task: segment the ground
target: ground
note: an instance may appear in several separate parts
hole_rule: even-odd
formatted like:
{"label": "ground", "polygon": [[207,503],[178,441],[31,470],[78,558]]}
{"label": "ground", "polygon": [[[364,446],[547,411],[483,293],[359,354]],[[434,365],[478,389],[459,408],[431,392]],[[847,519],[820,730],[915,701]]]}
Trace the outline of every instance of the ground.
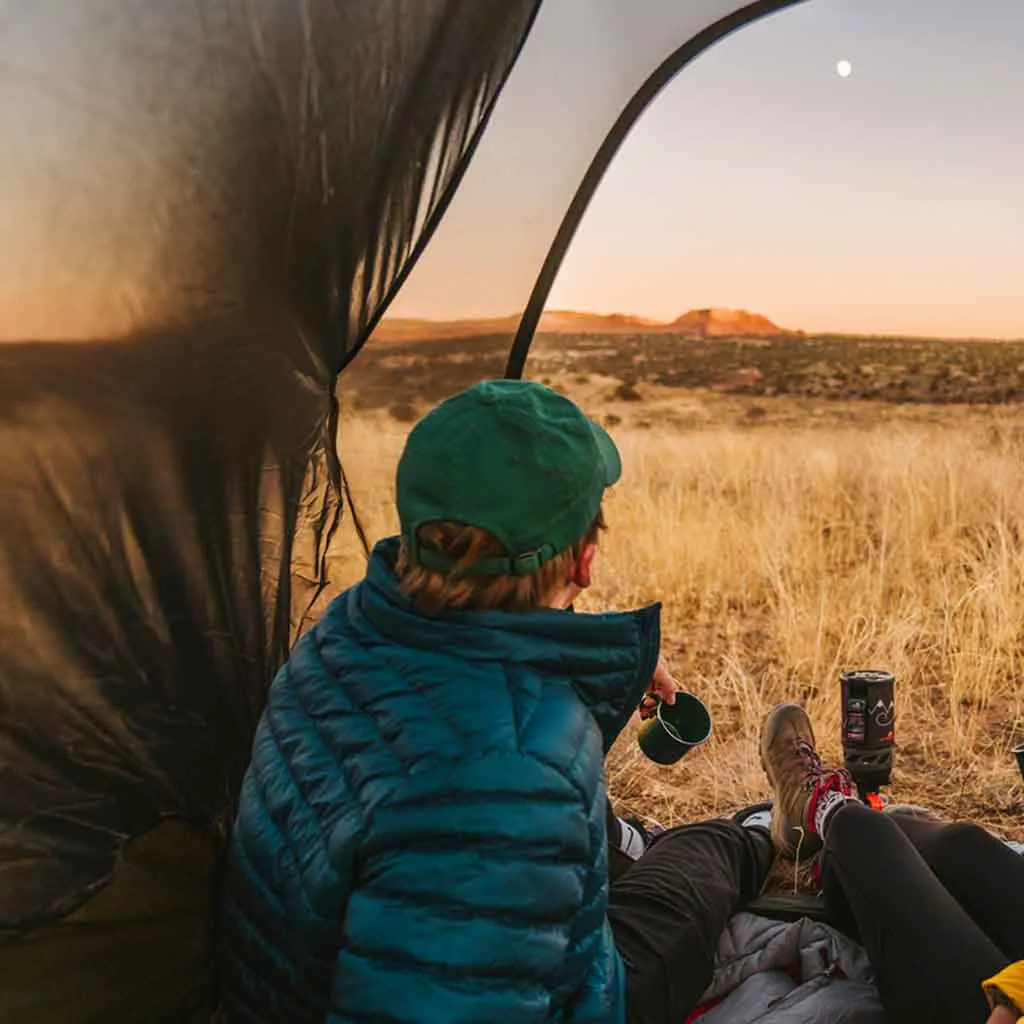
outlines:
{"label": "ground", "polygon": [[[528,374],[560,388],[609,426],[624,452],[626,476],[609,498],[598,582],[586,599],[590,608],[626,608],[657,600],[664,603],[664,650],[682,684],[708,702],[715,720],[712,740],[678,765],[664,769],[646,761],[635,746],[635,723],[617,744],[609,761],[610,787],[621,809],[645,812],[669,824],[724,811],[767,795],[755,743],[764,712],[780,699],[799,699],[808,706],[827,757],[839,755],[838,674],[845,667],[888,667],[898,678],[894,798],[926,804],[957,818],[974,818],[1023,839],[1024,788],[1009,749],[1024,736],[1024,412],[1015,403],[1024,391],[1024,344],[812,338],[692,340],[672,336],[563,336],[538,339]],[[500,374],[508,339],[486,338],[371,347],[342,378],[341,450],[359,512],[372,538],[393,531],[393,470],[406,431],[422,410],[468,382]],[[362,562],[354,535],[345,529],[334,547],[333,569],[342,583],[359,577]]]}

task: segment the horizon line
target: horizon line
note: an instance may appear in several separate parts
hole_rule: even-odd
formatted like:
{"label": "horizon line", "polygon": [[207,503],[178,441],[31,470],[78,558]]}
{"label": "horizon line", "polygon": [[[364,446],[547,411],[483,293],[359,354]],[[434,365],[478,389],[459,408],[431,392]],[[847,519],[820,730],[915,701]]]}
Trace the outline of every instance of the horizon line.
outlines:
{"label": "horizon line", "polygon": [[[1024,334],[1009,335],[907,333],[889,329],[870,331],[848,331],[840,329],[814,329],[781,327],[769,316],[741,307],[715,306],[697,306],[684,311],[672,319],[666,320],[639,313],[629,313],[620,311],[600,312],[593,310],[563,308],[544,308],[542,315],[569,315],[602,319],[624,319],[663,328],[690,314],[717,310],[766,319],[783,335],[811,338],[844,338],[878,340],[949,341],[1024,343]],[[385,313],[377,327],[389,321],[403,321],[427,324],[470,324],[476,322],[511,321],[518,323],[522,316],[520,312],[437,317],[404,312],[396,314]],[[537,334],[544,333],[538,325]]]}

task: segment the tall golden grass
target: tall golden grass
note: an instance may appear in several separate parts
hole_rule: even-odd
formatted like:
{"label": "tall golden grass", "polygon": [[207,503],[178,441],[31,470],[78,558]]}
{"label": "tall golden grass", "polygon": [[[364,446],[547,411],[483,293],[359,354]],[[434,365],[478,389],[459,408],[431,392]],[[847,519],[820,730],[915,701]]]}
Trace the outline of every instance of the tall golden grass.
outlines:
{"label": "tall golden grass", "polygon": [[[797,698],[809,709],[825,756],[839,756],[838,672],[847,667],[888,667],[897,677],[896,799],[927,804],[953,816],[975,818],[1017,835],[1023,788],[1009,749],[1024,738],[1024,702],[1019,681],[1024,664],[1024,449],[1014,412],[979,418],[961,410],[924,419],[843,425],[713,426],[693,431],[625,426],[615,432],[624,457],[625,477],[606,502],[610,528],[602,542],[597,580],[584,602],[587,609],[630,607],[662,601],[664,650],[682,685],[708,702],[715,722],[712,740],[678,765],[664,769],[643,760],[630,727],[609,758],[609,781],[619,805],[671,824],[736,808],[767,795],[756,746],[763,714],[777,701]],[[393,474],[406,429],[377,413],[344,420],[340,442],[358,507],[372,538],[394,531]],[[357,580],[363,563],[353,534],[338,538],[333,569],[342,583]]]}

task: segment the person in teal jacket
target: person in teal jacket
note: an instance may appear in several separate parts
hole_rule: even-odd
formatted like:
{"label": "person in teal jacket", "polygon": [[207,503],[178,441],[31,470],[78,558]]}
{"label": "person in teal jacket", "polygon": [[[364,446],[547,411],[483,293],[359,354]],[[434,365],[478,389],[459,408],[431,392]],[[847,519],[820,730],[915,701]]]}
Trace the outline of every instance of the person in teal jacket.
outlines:
{"label": "person in teal jacket", "polygon": [[[364,580],[335,600],[317,626],[300,641],[274,683],[255,740],[231,845],[221,931],[223,1008],[226,1020],[395,1024],[620,1024],[626,1020],[626,969],[610,928],[604,755],[648,691],[672,702],[676,686],[659,656],[659,605],[624,614],[576,614],[571,605],[592,578],[605,490],[620,478],[620,457],[610,437],[567,399],[540,384],[489,380],[455,396],[426,416],[411,432],[397,472],[397,502],[402,535],[376,545]],[[654,930],[678,947],[670,905]],[[634,948],[646,949],[643,925],[635,928]],[[707,981],[694,981],[691,1003]],[[767,832],[758,841],[770,859]],[[636,905],[652,903],[637,889]]]}

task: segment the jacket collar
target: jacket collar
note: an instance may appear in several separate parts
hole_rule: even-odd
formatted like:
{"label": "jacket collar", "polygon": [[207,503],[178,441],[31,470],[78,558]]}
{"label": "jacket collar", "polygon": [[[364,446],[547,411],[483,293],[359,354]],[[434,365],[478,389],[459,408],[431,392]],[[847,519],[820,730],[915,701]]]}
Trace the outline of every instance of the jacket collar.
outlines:
{"label": "jacket collar", "polygon": [[[539,673],[568,679],[601,728],[606,748],[610,747],[647,689],[660,649],[660,603],[627,613],[586,614],[547,609],[531,612],[457,612],[438,617],[421,616],[399,590],[394,568],[399,550],[398,537],[380,542],[373,551],[365,580],[341,598],[347,620],[403,647],[445,653],[470,660],[522,665]],[[330,612],[323,623],[329,628]]]}

